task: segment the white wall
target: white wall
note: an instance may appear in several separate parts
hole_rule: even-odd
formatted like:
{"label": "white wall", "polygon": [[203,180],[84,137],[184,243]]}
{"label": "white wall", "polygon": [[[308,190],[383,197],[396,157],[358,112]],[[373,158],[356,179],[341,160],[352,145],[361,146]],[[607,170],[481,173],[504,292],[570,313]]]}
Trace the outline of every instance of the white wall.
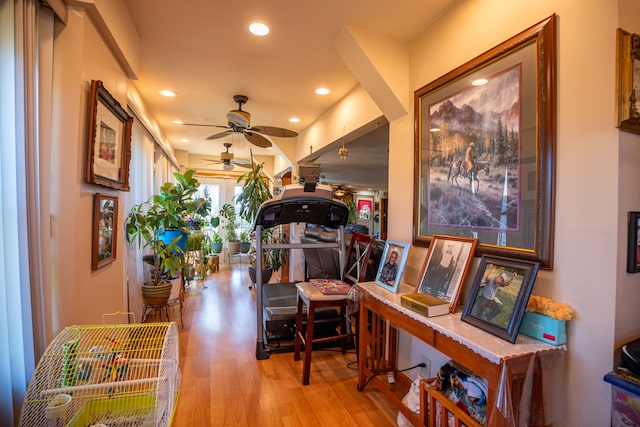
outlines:
{"label": "white wall", "polygon": [[46,298],[51,303],[45,309],[48,342],[63,328],[75,324],[102,324],[102,314],[126,310],[126,298],[123,290],[124,276],[124,250],[125,246],[122,226],[118,228],[116,261],[96,271],[91,270],[92,219],[94,194],[98,192],[119,196],[118,223],[122,225],[124,216],[124,201],[121,192],[84,183],[88,89],[91,79],[102,80],[106,88],[122,105],[126,105],[128,82],[127,78],[91,22],[83,12],[71,10],[67,25],[57,24],[54,51],[53,93],[52,109],[54,113],[52,136],[51,224],[52,288],[45,290]]}

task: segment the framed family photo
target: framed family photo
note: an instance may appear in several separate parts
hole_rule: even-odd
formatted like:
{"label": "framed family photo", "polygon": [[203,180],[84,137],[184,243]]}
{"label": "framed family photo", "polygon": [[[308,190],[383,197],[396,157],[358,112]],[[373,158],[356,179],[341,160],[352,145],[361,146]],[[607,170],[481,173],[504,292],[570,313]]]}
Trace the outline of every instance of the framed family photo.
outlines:
{"label": "framed family photo", "polygon": [[438,235],[434,235],[431,241],[428,252],[421,271],[420,280],[415,292],[431,295],[449,302],[449,311],[454,312],[457,306],[461,289],[464,282],[476,248],[477,239]]}
{"label": "framed family photo", "polygon": [[540,262],[543,268],[552,269],[553,265],[556,109],[556,16],[552,15],[419,89],[414,92],[415,119],[414,214],[413,244],[427,247],[435,234],[477,238],[478,242],[477,253]]}
{"label": "framed family photo", "polygon": [[395,293],[400,282],[408,254],[410,245],[406,243],[403,243],[391,240],[387,240],[384,249],[379,267],[375,279],[375,283],[388,290]]}
{"label": "framed family photo", "polygon": [[628,214],[628,247],[627,270],[628,273],[635,273],[640,272],[640,236],[639,232],[640,228],[640,212],[633,211]]}
{"label": "framed family photo", "polygon": [[129,169],[131,154],[131,132],[133,119],[105,88],[101,81],[92,80],[91,84],[88,103],[88,119],[85,182],[95,184],[123,191],[129,191]]}
{"label": "framed family photo", "polygon": [[92,270],[96,270],[115,261],[116,257],[117,228],[118,197],[97,193],[94,196],[93,222],[92,239]]}
{"label": "framed family photo", "polygon": [[539,263],[484,255],[481,259],[468,299],[465,305],[461,320],[473,325],[512,343],[515,342],[535,280],[539,267]]}

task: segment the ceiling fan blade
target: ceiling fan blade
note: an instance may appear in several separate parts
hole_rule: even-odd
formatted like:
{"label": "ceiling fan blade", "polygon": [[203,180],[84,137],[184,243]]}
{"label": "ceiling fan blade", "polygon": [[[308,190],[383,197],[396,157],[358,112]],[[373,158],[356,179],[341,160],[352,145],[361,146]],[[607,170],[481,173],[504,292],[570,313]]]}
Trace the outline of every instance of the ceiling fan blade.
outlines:
{"label": "ceiling fan blade", "polygon": [[256,126],[251,128],[251,130],[270,136],[281,137],[294,137],[298,136],[298,133],[294,131],[289,129],[271,126]]}
{"label": "ceiling fan blade", "polygon": [[192,126],[209,127],[228,128],[229,128],[228,126],[218,125],[208,124],[190,123],[181,123],[181,125],[188,126]]}
{"label": "ceiling fan blade", "polygon": [[201,160],[208,162],[214,163],[218,163],[218,164],[222,163],[222,161],[217,159],[204,159],[204,158]]}
{"label": "ceiling fan blade", "polygon": [[268,148],[272,146],[271,142],[263,136],[257,133],[245,131],[246,132],[243,132],[247,140],[251,143],[259,147],[264,148]]}
{"label": "ceiling fan blade", "polygon": [[204,139],[209,140],[215,139],[222,138],[229,135],[233,133],[233,131],[232,130],[228,130],[226,131],[220,132],[209,136],[206,138]]}

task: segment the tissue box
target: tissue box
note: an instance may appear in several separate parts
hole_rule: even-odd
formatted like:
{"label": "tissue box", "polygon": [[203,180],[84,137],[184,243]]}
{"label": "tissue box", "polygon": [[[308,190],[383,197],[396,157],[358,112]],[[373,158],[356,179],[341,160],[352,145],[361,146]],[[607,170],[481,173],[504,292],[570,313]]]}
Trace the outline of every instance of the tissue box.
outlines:
{"label": "tissue box", "polygon": [[566,320],[558,320],[538,313],[530,312],[526,312],[523,319],[519,332],[544,342],[556,345],[561,345],[566,343]]}

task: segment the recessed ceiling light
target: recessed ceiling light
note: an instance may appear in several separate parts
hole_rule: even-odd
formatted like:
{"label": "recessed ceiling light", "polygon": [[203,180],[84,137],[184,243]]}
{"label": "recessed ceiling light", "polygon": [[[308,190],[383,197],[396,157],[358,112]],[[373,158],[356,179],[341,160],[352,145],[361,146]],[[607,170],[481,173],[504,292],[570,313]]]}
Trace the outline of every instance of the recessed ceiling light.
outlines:
{"label": "recessed ceiling light", "polygon": [[254,22],[249,25],[249,31],[253,34],[257,36],[263,36],[268,35],[270,31],[269,27],[265,24],[261,22]]}
{"label": "recessed ceiling light", "polygon": [[315,93],[319,95],[326,95],[330,93],[330,91],[328,88],[320,87],[315,90]]}
{"label": "recessed ceiling light", "polygon": [[185,123],[184,122],[180,120],[175,120],[170,123],[175,124],[181,125]]}
{"label": "recessed ceiling light", "polygon": [[175,97],[177,94],[174,92],[170,90],[162,90],[161,89],[160,94],[167,97]]}
{"label": "recessed ceiling light", "polygon": [[185,143],[189,142],[189,139],[184,138],[180,140],[181,142]]}
{"label": "recessed ceiling light", "polygon": [[289,122],[294,123],[299,123],[300,121],[300,119],[296,117],[291,117],[289,120]]}
{"label": "recessed ceiling light", "polygon": [[477,79],[473,81],[472,80],[472,85],[476,86],[480,86],[484,85],[488,83],[488,80],[483,78],[479,78],[481,79]]}

